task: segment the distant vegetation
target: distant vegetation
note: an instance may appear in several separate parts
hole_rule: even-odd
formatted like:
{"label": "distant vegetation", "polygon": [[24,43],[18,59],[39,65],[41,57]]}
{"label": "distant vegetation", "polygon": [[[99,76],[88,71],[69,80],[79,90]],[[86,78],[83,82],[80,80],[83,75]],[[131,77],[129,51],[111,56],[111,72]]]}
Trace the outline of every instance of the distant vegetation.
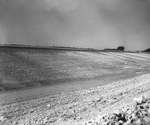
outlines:
{"label": "distant vegetation", "polygon": [[143,51],[145,52],[150,52],[150,48],[149,48],[145,50]]}
{"label": "distant vegetation", "polygon": [[116,49],[112,48],[107,48],[103,50],[107,51],[114,51],[112,52],[117,51],[124,51],[125,49],[125,47],[124,46],[121,46],[117,47],[117,49],[115,48]]}
{"label": "distant vegetation", "polygon": [[34,49],[46,49],[59,50],[63,50],[78,51],[111,51],[115,52],[116,50],[116,52],[120,51],[124,51],[125,49],[125,47],[124,46],[120,46],[116,48],[106,48],[102,50],[99,49],[89,48],[73,47],[61,46],[53,46],[55,45],[51,46],[46,46],[32,45],[28,45],[14,44],[0,44],[0,47],[3,48],[20,48],[27,49],[25,48]]}
{"label": "distant vegetation", "polygon": [[91,48],[87,48],[75,47],[59,46],[53,46],[55,45],[51,46],[46,46],[32,45],[27,45],[13,44],[0,44],[0,47],[3,48],[21,48],[25,49],[23,48],[34,49],[46,49],[59,50],[63,50],[78,51],[98,51],[98,49]]}
{"label": "distant vegetation", "polygon": [[120,46],[116,49],[124,51],[125,49],[125,47],[124,46]]}

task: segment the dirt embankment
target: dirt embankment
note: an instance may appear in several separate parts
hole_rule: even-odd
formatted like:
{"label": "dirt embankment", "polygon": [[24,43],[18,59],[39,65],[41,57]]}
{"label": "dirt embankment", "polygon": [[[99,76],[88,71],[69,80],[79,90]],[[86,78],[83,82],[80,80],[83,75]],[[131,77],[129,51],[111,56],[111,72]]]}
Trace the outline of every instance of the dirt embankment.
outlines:
{"label": "dirt embankment", "polygon": [[131,108],[134,106],[133,103],[133,98],[140,95],[145,94],[150,95],[150,74],[145,74],[147,75],[137,76],[137,77],[110,83],[106,85],[95,87],[89,89],[85,89],[78,91],[56,94],[48,96],[35,99],[18,102],[11,104],[5,105],[1,105],[0,109],[2,117],[3,125],[19,124],[26,125],[79,125],[92,124],[92,121],[96,121],[99,120],[99,124],[102,117],[103,116],[113,112],[114,110],[119,109],[123,107],[127,108]]}

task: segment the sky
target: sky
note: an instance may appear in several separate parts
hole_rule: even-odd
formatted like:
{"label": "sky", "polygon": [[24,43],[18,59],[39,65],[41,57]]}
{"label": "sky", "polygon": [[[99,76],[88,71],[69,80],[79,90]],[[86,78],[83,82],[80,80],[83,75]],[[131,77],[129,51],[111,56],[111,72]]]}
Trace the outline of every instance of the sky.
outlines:
{"label": "sky", "polygon": [[126,50],[141,50],[145,49],[150,48],[150,0],[0,0],[0,38],[1,44],[19,44],[30,45],[53,46],[51,45],[60,46],[80,47],[89,48],[94,48],[98,49],[111,48],[116,48],[119,46],[125,46]]}

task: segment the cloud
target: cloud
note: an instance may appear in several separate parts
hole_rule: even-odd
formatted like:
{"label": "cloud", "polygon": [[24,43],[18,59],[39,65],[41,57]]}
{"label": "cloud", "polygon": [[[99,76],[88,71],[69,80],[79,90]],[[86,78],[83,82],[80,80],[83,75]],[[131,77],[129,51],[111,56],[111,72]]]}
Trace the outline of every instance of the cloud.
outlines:
{"label": "cloud", "polygon": [[21,0],[12,0],[11,2],[7,0],[2,2],[1,7],[0,21],[1,25],[5,28],[7,37],[7,42],[12,42],[24,44],[39,44],[44,41],[46,45],[47,44],[46,42],[48,41],[55,41],[56,38],[53,36],[57,35],[58,38],[59,36],[59,34],[58,33],[65,27],[67,23],[65,15],[60,11],[55,8],[56,7],[50,7],[52,8],[48,10],[44,7],[47,5],[45,2],[41,2],[40,0],[25,0],[27,1]]}
{"label": "cloud", "polygon": [[79,4],[79,0],[44,0],[44,2],[47,10],[48,8],[48,11],[51,7],[55,8],[61,11],[72,11],[76,9]]}
{"label": "cloud", "polygon": [[132,42],[140,48],[143,43],[142,49],[145,45],[149,45],[148,41],[150,37],[150,8],[147,0],[84,0],[23,0],[0,0],[0,34],[6,31],[5,37],[6,43],[11,43],[39,45],[59,45],[70,46],[87,47],[106,48],[111,46],[116,47],[121,44],[127,46],[130,50],[130,43]]}

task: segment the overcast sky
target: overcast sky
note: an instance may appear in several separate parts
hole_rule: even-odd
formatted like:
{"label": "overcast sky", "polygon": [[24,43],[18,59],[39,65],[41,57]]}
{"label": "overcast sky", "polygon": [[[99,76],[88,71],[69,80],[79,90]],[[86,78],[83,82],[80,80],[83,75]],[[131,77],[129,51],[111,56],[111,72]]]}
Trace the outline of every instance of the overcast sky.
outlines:
{"label": "overcast sky", "polygon": [[107,48],[115,48],[120,45],[124,46],[129,50],[139,50],[143,49],[150,48],[150,0],[0,0],[0,37],[1,43],[37,45],[57,45],[64,46],[87,47],[96,48],[100,49]]}

